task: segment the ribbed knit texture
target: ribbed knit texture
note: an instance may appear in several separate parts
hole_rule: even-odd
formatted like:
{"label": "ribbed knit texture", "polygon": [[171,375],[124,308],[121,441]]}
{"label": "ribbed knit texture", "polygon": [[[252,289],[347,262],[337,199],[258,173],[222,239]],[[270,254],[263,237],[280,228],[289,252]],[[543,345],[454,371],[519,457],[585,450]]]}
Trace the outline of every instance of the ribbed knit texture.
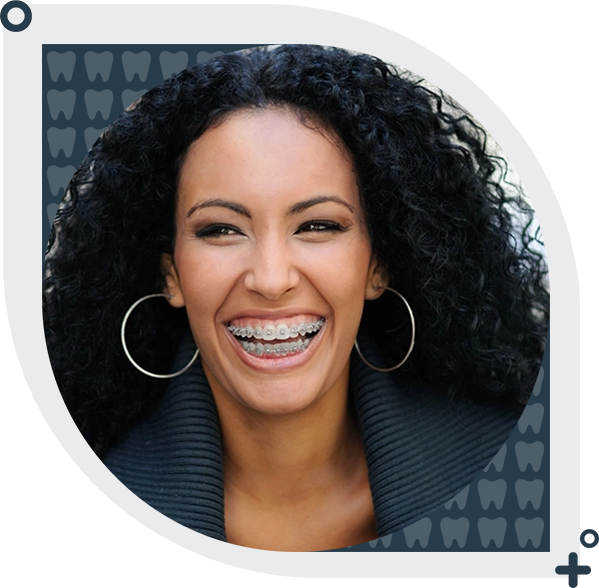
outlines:
{"label": "ribbed knit texture", "polygon": [[[448,501],[475,478],[499,450],[517,423],[522,410],[476,405],[466,402],[452,405],[446,396],[411,380],[399,383],[389,374],[373,371],[357,358],[352,357],[350,390],[357,414],[367,461],[378,535],[385,536],[410,524]],[[199,360],[185,374],[171,381],[159,406],[147,420],[128,433],[104,460],[108,468],[133,492],[164,515],[194,530],[225,542],[224,493],[219,420],[210,389]],[[196,349],[190,338],[182,344],[174,367],[185,365]],[[384,365],[373,343],[365,340],[360,349],[377,365]]]}

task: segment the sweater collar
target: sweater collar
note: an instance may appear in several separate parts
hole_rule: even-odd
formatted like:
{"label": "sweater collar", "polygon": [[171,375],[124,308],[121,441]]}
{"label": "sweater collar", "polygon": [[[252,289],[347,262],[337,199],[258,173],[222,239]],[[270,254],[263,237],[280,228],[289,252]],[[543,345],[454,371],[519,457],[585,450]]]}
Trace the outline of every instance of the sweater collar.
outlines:
{"label": "sweater collar", "polygon": [[[355,407],[366,457],[378,535],[384,536],[415,521],[453,497],[491,460],[514,426],[518,415],[512,412],[478,407],[467,403],[458,405],[448,402],[446,394],[438,394],[420,382],[370,370],[354,353],[351,359],[350,397]],[[129,434],[105,459],[106,465],[135,493],[165,515],[203,534],[226,541],[224,513],[224,485],[220,425],[212,394],[199,360],[180,377],[171,380],[158,407],[147,420]],[[190,337],[180,346],[174,369],[183,367],[196,348]],[[366,339],[360,348],[377,365],[384,365],[375,344]]]}

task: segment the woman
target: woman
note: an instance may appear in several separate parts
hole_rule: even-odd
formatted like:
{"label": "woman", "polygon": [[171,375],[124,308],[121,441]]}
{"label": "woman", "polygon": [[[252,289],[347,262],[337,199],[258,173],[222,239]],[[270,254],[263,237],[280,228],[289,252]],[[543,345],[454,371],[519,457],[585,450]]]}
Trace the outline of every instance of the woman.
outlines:
{"label": "woman", "polygon": [[547,269],[530,229],[534,218],[518,187],[505,183],[505,161],[489,152],[486,133],[464,112],[421,82],[371,57],[323,47],[281,46],[226,55],[180,73],[146,94],[103,134],[72,179],[49,241],[44,288],[45,327],[51,363],[67,406],[88,442],[125,485],[165,515],[211,537],[250,547],[292,551],[332,549],[363,542],[407,526],[458,493],[492,458],[512,430],[532,389],[542,359],[548,321]]}

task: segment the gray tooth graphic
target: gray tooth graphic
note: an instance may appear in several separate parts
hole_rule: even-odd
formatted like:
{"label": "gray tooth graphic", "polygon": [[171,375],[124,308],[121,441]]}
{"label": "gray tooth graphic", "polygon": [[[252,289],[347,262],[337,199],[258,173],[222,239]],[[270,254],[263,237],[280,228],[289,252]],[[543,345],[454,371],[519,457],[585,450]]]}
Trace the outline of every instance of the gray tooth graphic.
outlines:
{"label": "gray tooth graphic", "polygon": [[520,547],[524,548],[529,540],[530,540],[535,548],[539,547],[542,537],[544,526],[544,520],[538,517],[531,520],[523,518],[516,519],[515,523],[515,527]]}
{"label": "gray tooth graphic", "polygon": [[538,479],[531,481],[520,479],[515,482],[515,489],[519,506],[523,510],[525,509],[529,501],[535,510],[539,508],[541,503],[544,490],[544,484],[542,480]]}
{"label": "gray tooth graphic", "polygon": [[541,367],[534,387],[533,390],[533,395],[538,396],[541,390],[542,385],[544,377],[544,369],[545,368]]}
{"label": "gray tooth graphic", "polygon": [[387,548],[390,546],[392,538],[392,534],[387,535],[387,536],[380,538],[378,538],[369,542],[370,546],[373,548],[375,548],[379,540],[380,539],[382,542],[384,547]]}
{"label": "gray tooth graphic", "polygon": [[73,72],[76,60],[75,52],[69,51],[65,53],[60,53],[52,51],[47,54],[47,61],[52,81],[56,82],[61,74],[62,74],[66,82],[70,82]]}
{"label": "gray tooth graphic", "polygon": [[47,214],[50,225],[51,227],[53,223],[58,209],[58,204],[54,203],[50,203],[47,207]]}
{"label": "gray tooth graphic", "polygon": [[107,127],[102,128],[98,129],[91,127],[87,127],[84,132],[84,137],[86,145],[88,151],[96,141],[106,129]]}
{"label": "gray tooth graphic", "polygon": [[462,510],[465,508],[469,491],[469,486],[467,486],[461,490],[461,492],[451,499],[445,504],[445,509],[450,510],[454,502],[458,505],[459,509]]}
{"label": "gray tooth graphic", "polygon": [[52,157],[57,157],[61,149],[66,157],[71,157],[76,137],[76,131],[74,128],[70,127],[64,129],[60,129],[52,127],[47,130],[47,137]]}
{"label": "gray tooth graphic", "polygon": [[85,52],[84,60],[89,80],[94,81],[99,73],[100,74],[104,82],[108,81],[113,61],[113,54],[109,51],[105,51],[101,53],[96,53],[92,51]]}
{"label": "gray tooth graphic", "polygon": [[482,478],[478,483],[478,490],[482,506],[484,510],[488,509],[492,500],[497,510],[500,510],[503,506],[504,501],[507,489],[507,485],[506,481],[502,479],[494,481],[490,481]]}
{"label": "gray tooth graphic", "polygon": [[223,55],[225,54],[221,51],[216,51],[212,53],[211,53],[204,51],[200,51],[197,55],[197,62],[198,64],[208,60],[209,59],[219,56]]}
{"label": "gray tooth graphic", "polygon": [[47,176],[51,191],[53,196],[56,196],[59,192],[60,188],[66,189],[75,171],[75,166],[58,167],[53,165],[48,167],[47,172]]}
{"label": "gray tooth graphic", "polygon": [[88,116],[90,120],[94,120],[99,111],[105,121],[109,118],[113,99],[113,94],[111,90],[96,91],[90,89],[85,92],[84,99],[86,104]]}
{"label": "gray tooth graphic", "polygon": [[541,428],[544,412],[544,408],[542,404],[538,403],[533,405],[527,405],[524,410],[518,422],[518,426],[520,433],[525,433],[529,425],[535,434],[538,434]]}
{"label": "gray tooth graphic", "polygon": [[432,523],[431,518],[425,517],[403,529],[404,534],[408,547],[411,548],[414,546],[416,540],[418,540],[421,547],[426,548],[427,547],[432,527]]}
{"label": "gray tooth graphic", "polygon": [[505,518],[491,519],[483,517],[478,521],[478,528],[481,539],[481,543],[484,548],[488,548],[491,540],[493,540],[497,548],[501,548],[503,544],[505,534],[507,527],[507,522]]}
{"label": "gray tooth graphic", "polygon": [[124,90],[122,93],[122,97],[123,109],[127,109],[131,105],[144,94],[148,91],[146,89],[142,89],[137,91],[129,90]]}
{"label": "gray tooth graphic", "polygon": [[528,465],[530,464],[535,472],[538,472],[540,468],[544,451],[544,444],[538,441],[530,444],[523,442],[516,443],[515,447],[515,451],[520,471],[522,472],[526,471]]}
{"label": "gray tooth graphic", "polygon": [[464,517],[454,520],[446,517],[441,520],[440,525],[444,543],[446,548],[450,548],[455,539],[461,549],[465,546],[469,529],[469,520]]}
{"label": "gray tooth graphic", "polygon": [[488,472],[491,465],[493,465],[495,469],[498,473],[502,471],[507,451],[507,446],[504,444],[499,451],[487,466],[484,468],[483,472]]}
{"label": "gray tooth graphic", "polygon": [[186,52],[182,51],[175,53],[171,53],[167,51],[163,51],[159,57],[163,78],[165,79],[174,74],[178,73],[187,67],[188,61],[188,56]]}
{"label": "gray tooth graphic", "polygon": [[72,116],[76,99],[76,95],[74,90],[70,89],[62,92],[54,89],[48,91],[47,98],[51,116],[53,120],[56,120],[62,111],[67,121],[70,120]]}
{"label": "gray tooth graphic", "polygon": [[140,81],[143,82],[146,80],[151,60],[151,56],[149,52],[145,51],[138,53],[127,51],[122,54],[122,62],[126,78],[128,82],[131,82],[136,74],[138,75]]}

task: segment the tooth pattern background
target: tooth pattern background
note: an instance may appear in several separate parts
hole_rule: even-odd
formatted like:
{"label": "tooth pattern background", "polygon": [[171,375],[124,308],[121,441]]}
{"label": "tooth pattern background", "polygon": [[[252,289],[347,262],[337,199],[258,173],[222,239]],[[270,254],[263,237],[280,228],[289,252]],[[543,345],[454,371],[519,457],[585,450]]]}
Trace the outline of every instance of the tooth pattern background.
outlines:
{"label": "tooth pattern background", "polygon": [[[403,529],[380,539],[340,550],[369,551],[549,551],[549,350],[549,337],[543,364],[529,404],[520,422],[492,462],[461,492],[434,511]],[[42,57],[43,61],[43,154],[44,182],[42,188],[42,261],[53,220],[70,178],[96,139],[133,100],[177,71],[221,54],[254,46],[250,45],[199,45],[43,45]],[[91,105],[97,109],[90,116],[84,94],[90,90],[95,93],[87,96],[111,96],[109,105],[101,100]]]}

